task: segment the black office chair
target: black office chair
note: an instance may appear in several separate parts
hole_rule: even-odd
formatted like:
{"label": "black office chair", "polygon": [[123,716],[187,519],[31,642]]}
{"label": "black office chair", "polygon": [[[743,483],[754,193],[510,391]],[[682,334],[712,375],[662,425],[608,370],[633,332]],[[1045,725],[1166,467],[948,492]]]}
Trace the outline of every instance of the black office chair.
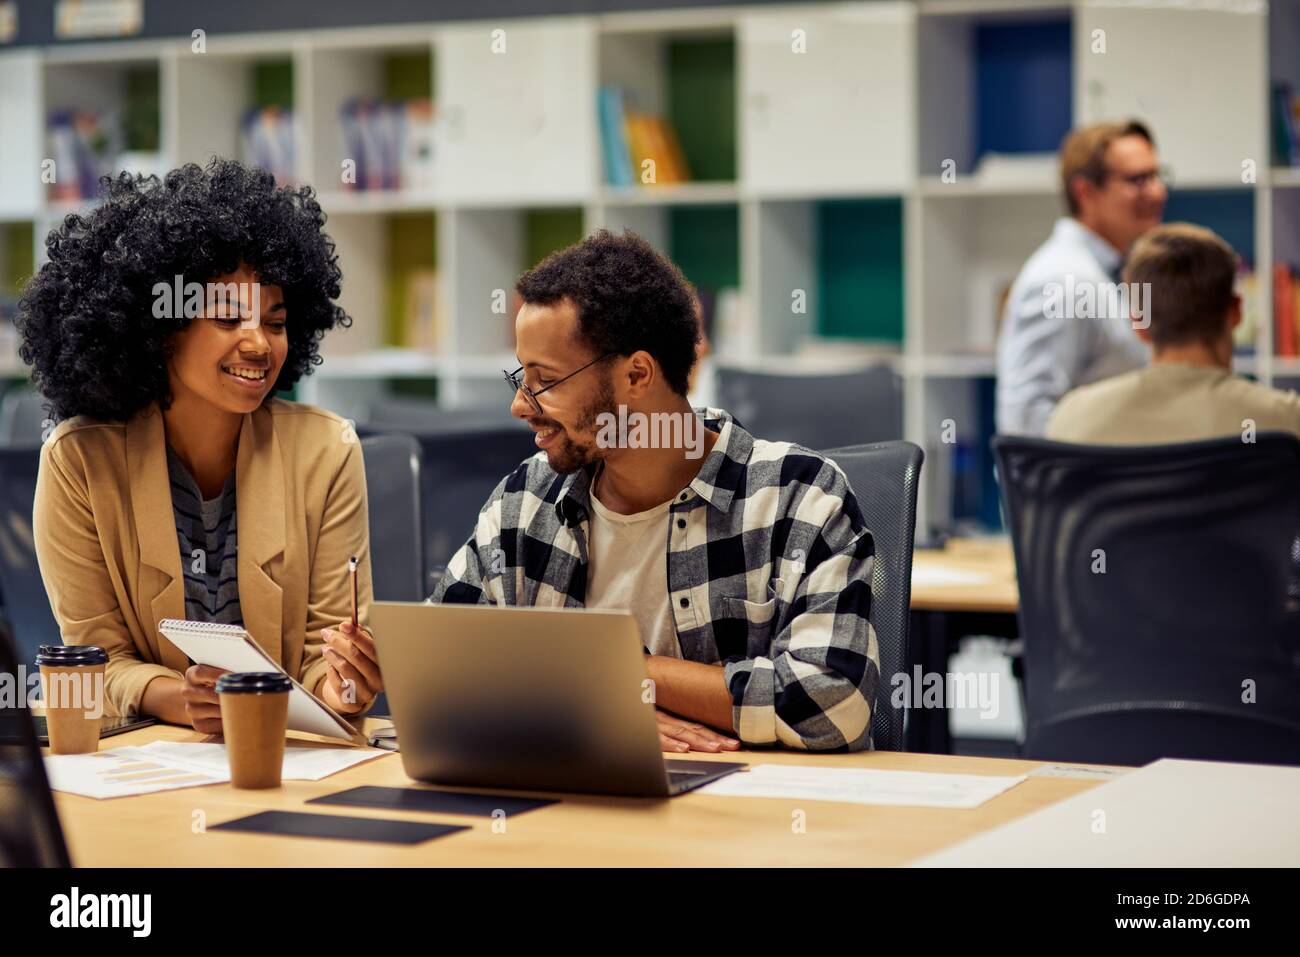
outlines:
{"label": "black office chair", "polygon": [[1260,433],[1253,445],[1232,437],[1193,443],[1143,447],[1078,446],[1020,437],[994,438],[1004,508],[1014,546],[1020,595],[1020,628],[1025,647],[1026,757],[1140,765],[1161,757],[1300,763],[1300,635],[1293,546],[1300,524],[1300,439],[1284,433]]}
{"label": "black office chair", "polygon": [[[424,534],[424,561],[423,598],[431,593],[441,577],[446,564],[471,535],[479,512],[498,483],[536,450],[532,432],[522,422],[502,427],[448,429],[427,433],[412,432],[421,449],[421,494]],[[357,426],[362,435],[369,433],[369,427]]]}
{"label": "black office chair", "polygon": [[414,434],[427,434],[437,432],[462,432],[470,428],[510,427],[512,420],[508,403],[502,402],[487,406],[449,407],[430,399],[402,396],[385,396],[368,403],[360,424],[374,433],[404,432]]}
{"label": "black office chair", "polygon": [[424,585],[424,569],[420,474],[420,444],[409,435],[391,434],[370,436],[361,440],[366,476],[371,561],[374,596],[376,600],[399,601],[422,601],[427,595]]}
{"label": "black office chair", "polygon": [[[46,776],[30,710],[26,707],[0,708],[0,867],[70,867],[70,860]],[[0,619],[0,672],[17,676],[18,664],[8,623]],[[18,694],[25,695],[27,689],[19,687]]]}
{"label": "black office chair", "polygon": [[822,453],[837,463],[847,476],[860,509],[874,539],[875,555],[872,578],[872,605],[871,622],[877,638],[881,677],[872,722],[873,747],[877,750],[903,750],[905,710],[892,707],[893,675],[905,671],[908,658],[908,633],[913,550],[919,478],[924,456],[920,448],[904,440],[834,449]]}
{"label": "black office chair", "polygon": [[[366,476],[373,597],[378,601],[422,601],[427,595],[424,586],[423,529],[421,517],[420,444],[408,434],[369,435],[361,440]],[[386,695],[380,693],[368,713],[378,716],[390,713]]]}
{"label": "black office chair", "polygon": [[717,368],[716,389],[719,405],[737,418],[749,432],[763,439],[795,442],[811,449],[823,449],[902,439],[902,380],[888,365],[875,365],[843,373],[784,373],[762,372],[722,365]]}
{"label": "black office chair", "polygon": [[40,453],[40,445],[0,449],[0,593],[3,597],[3,612],[13,625],[18,641],[17,652],[21,661],[33,668],[37,649],[42,644],[62,644],[61,634],[52,612],[37,562],[32,525],[33,508]]}
{"label": "black office chair", "polygon": [[46,399],[27,384],[11,387],[0,401],[0,446],[35,445],[42,441],[46,423],[53,421],[52,415],[46,408]]}

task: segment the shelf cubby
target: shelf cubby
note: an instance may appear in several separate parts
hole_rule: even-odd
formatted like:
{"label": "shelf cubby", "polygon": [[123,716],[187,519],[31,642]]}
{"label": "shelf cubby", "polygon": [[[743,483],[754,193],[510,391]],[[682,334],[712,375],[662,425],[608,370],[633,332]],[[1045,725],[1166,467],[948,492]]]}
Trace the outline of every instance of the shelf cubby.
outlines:
{"label": "shelf cubby", "polygon": [[938,273],[924,284],[919,346],[925,356],[991,356],[995,348],[1003,296],[1026,259],[1048,236],[1056,219],[1064,213],[1061,199],[1054,194],[997,197],[975,195],[958,198],[923,200],[921,238],[923,261]]}
{"label": "shelf cubby", "polygon": [[[44,156],[55,158],[54,181],[46,185],[44,196],[48,208],[59,209],[92,199],[98,189],[98,175],[119,172],[125,161],[131,172],[165,172],[168,166],[160,104],[160,64],[157,57],[138,54],[98,59],[58,58],[46,63],[42,75]],[[51,134],[51,122],[56,115],[94,115],[99,131],[95,138],[101,143],[100,170],[70,170]]]}
{"label": "shelf cubby", "polygon": [[[345,180],[345,171],[355,174],[357,167],[345,167],[345,161],[358,162],[354,149],[345,139],[340,116],[345,107],[355,100],[386,101],[427,100],[435,102],[433,31],[405,31],[402,41],[394,38],[354,46],[342,38],[312,47],[308,61],[310,66],[309,105],[312,122],[307,163],[310,181],[323,193],[337,200],[336,207],[352,203],[361,208],[378,193],[392,193],[392,189],[367,190],[354,174]],[[426,189],[401,186],[400,203],[432,202],[434,189],[431,183]]]}
{"label": "shelf cubby", "polygon": [[[927,178],[954,172],[959,180],[975,173],[985,154],[1047,154],[1055,151],[1073,122],[1071,88],[1074,65],[1071,40],[1073,28],[1070,8],[1048,2],[1009,9],[982,5],[934,7],[928,14],[924,5],[919,25],[920,87],[919,174]],[[1033,184],[1044,192],[1055,186],[1048,177]]]}
{"label": "shelf cubby", "polygon": [[[662,117],[675,132],[693,184],[733,184],[737,178],[737,148],[736,37],[732,21],[687,20],[684,25],[665,28],[662,21],[649,27],[634,18],[630,21],[612,17],[599,36],[599,85],[615,87],[623,91],[625,108]],[[673,189],[668,183],[642,184],[640,168],[632,170],[636,184],[624,191],[653,192],[660,188]],[[601,182],[608,182],[602,163]],[[593,95],[592,110],[596,117],[596,103]]]}

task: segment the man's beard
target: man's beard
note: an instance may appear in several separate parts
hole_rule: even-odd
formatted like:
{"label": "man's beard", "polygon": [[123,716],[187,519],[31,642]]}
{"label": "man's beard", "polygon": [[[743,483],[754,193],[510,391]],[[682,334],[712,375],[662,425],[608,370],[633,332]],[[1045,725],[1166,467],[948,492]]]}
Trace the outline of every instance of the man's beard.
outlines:
{"label": "man's beard", "polygon": [[599,416],[603,414],[615,414],[614,398],[609,376],[602,377],[600,387],[590,403],[583,411],[574,427],[574,431],[592,435],[590,443],[583,443],[572,440],[568,429],[563,429],[560,440],[555,447],[547,450],[548,463],[553,470],[560,474],[570,474],[595,462],[603,456],[595,443],[596,425]]}

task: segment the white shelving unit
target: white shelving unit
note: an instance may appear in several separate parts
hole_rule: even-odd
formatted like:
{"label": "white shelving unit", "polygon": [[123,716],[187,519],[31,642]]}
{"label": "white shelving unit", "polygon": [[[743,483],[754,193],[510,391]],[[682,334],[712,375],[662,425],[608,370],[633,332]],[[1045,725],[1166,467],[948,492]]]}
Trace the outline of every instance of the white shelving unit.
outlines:
{"label": "white shelving unit", "polygon": [[[927,449],[922,522],[948,520],[952,448],[941,439],[948,419],[967,443],[979,441],[976,383],[992,376],[997,291],[1048,233],[1061,208],[1056,181],[1044,174],[990,184],[974,176],[976,33],[984,23],[1046,21],[1072,24],[1073,122],[1133,114],[1149,120],[1178,187],[1253,191],[1255,266],[1263,280],[1276,256],[1300,261],[1300,170],[1268,170],[1270,80],[1300,81],[1300,1],[1230,1],[1181,7],[1096,0],[868,0],[864,2],[750,6],[207,37],[207,52],[194,53],[189,38],[0,51],[0,229],[32,223],[38,264],[46,231],[71,208],[48,201],[40,177],[46,113],[58,107],[112,107],[121,102],[123,71],[142,64],[158,66],[161,151],[167,166],[238,153],[238,118],[251,103],[254,67],[270,60],[292,64],[297,178],[316,187],[345,272],[342,300],[355,325],[325,338],[324,364],[301,384],[300,397],[351,415],[396,379],[437,379],[439,401],[458,406],[507,400],[499,369],[512,361],[511,327],[493,305],[528,265],[530,216],[570,210],[584,232],[602,226],[633,228],[667,250],[680,212],[721,208],[736,213],[740,301],[757,325],[758,364],[784,361],[815,335],[820,304],[818,226],[825,205],[846,199],[898,202],[903,317],[895,364],[905,379],[905,436]],[[734,46],[735,176],[726,180],[621,190],[605,186],[595,101],[601,83],[632,90],[642,110],[664,112],[669,94],[666,49],[682,39],[720,39]],[[424,192],[350,193],[339,180],[344,151],[337,111],[349,97],[382,95],[387,58],[426,55],[440,125],[435,186]],[[392,349],[387,291],[395,219],[414,216],[435,261],[448,342],[439,356]],[[1264,323],[1253,372],[1263,380],[1300,377],[1300,360],[1271,357],[1271,323]],[[1242,161],[1258,160],[1258,183],[1242,183]],[[807,293],[807,313],[790,310],[795,289]],[[1261,281],[1264,315],[1271,315],[1271,283]],[[955,162],[956,181],[942,179],[946,159]],[[1095,31],[1105,31],[1105,53],[1094,52]]]}

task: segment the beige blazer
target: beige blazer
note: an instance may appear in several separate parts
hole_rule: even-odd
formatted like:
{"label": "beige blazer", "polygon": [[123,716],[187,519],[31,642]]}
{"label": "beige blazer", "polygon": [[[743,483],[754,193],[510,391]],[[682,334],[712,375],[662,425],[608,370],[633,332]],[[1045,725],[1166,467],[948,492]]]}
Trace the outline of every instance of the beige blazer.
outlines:
{"label": "beige blazer", "polygon": [[[181,676],[190,661],[156,629],[161,618],[185,618],[184,583],[168,475],[162,414],[153,406],[125,423],[76,418],[60,423],[42,449],[32,526],[40,569],[65,644],[103,646],[109,654],[105,686],[111,712],[137,713],[145,687],[156,676]],[[272,398],[242,421],[236,465],[238,592],[245,627],[267,654],[312,692],[326,675],[321,630],[350,618],[347,558],[358,556],[359,619],[366,624],[371,595],[367,505],[362,455],[357,438],[346,421],[320,409]]]}

